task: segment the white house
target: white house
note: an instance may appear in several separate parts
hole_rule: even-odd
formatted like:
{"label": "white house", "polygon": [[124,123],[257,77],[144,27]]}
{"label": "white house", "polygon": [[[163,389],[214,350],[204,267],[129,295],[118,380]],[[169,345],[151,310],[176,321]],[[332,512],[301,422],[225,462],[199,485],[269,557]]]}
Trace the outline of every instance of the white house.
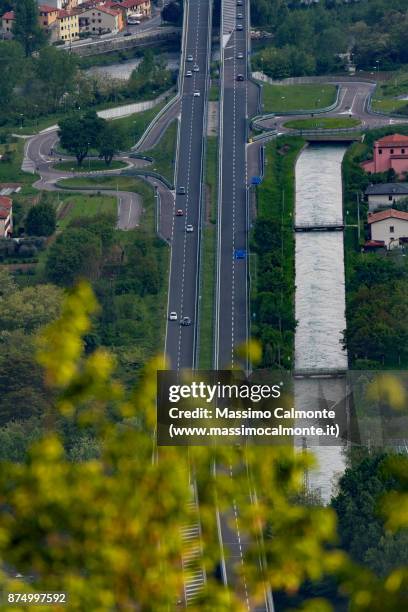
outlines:
{"label": "white house", "polygon": [[100,34],[108,32],[117,33],[123,29],[123,16],[121,10],[115,9],[102,5],[98,5],[83,11],[78,15],[79,19],[79,27],[81,33]]}
{"label": "white house", "polygon": [[366,198],[368,202],[370,212],[383,208],[392,207],[392,205],[402,199],[408,198],[408,183],[404,182],[399,183],[383,183],[370,185],[365,192]]}
{"label": "white house", "polygon": [[367,215],[368,221],[371,231],[371,241],[383,241],[385,245],[388,249],[398,248],[408,237],[408,213],[392,209],[392,208]]}

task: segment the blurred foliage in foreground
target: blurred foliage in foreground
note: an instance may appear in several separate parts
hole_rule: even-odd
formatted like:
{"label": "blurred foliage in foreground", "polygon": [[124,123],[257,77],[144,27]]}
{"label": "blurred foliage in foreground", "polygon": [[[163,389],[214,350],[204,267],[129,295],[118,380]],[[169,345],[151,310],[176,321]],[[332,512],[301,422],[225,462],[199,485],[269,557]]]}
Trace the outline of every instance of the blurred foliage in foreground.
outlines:
{"label": "blurred foliage in foreground", "polygon": [[[336,519],[333,509],[298,505],[293,502],[302,490],[303,472],[312,462],[311,455],[295,454],[288,448],[155,448],[155,423],[156,370],[164,365],[158,360],[150,364],[136,393],[130,397],[112,377],[114,365],[110,354],[99,349],[88,356],[84,354],[83,336],[90,331],[90,318],[98,306],[88,285],[79,285],[65,301],[60,318],[46,328],[40,338],[38,358],[45,371],[46,381],[58,399],[48,418],[48,431],[32,446],[26,462],[19,464],[0,462],[0,570],[0,587],[8,591],[68,591],[69,609],[85,611],[125,610],[160,611],[174,610],[183,590],[181,527],[189,524],[190,474],[194,475],[199,494],[202,529],[203,560],[209,577],[213,576],[220,560],[215,508],[228,512],[234,499],[239,509],[241,533],[252,543],[246,554],[245,574],[251,595],[262,602],[265,582],[277,589],[295,592],[305,580],[317,581],[324,576],[334,576],[341,591],[349,596],[352,610],[376,612],[406,609],[407,568],[399,567],[381,580],[368,570],[358,566],[336,547]],[[59,412],[83,427],[93,426],[100,448],[99,458],[75,463],[66,458],[61,441],[53,428],[54,418]],[[216,580],[210,578],[203,599],[191,608],[204,611],[246,609],[240,599]],[[385,499],[384,509],[390,531],[407,527],[408,515],[404,493],[396,490]],[[313,599],[302,608],[314,612],[331,610],[329,602]],[[263,577],[258,570],[259,550],[269,565]],[[26,583],[8,577],[17,571],[31,579]],[[232,467],[214,476],[213,463]],[[271,537],[260,538],[267,530]],[[393,475],[406,479],[406,473]]]}

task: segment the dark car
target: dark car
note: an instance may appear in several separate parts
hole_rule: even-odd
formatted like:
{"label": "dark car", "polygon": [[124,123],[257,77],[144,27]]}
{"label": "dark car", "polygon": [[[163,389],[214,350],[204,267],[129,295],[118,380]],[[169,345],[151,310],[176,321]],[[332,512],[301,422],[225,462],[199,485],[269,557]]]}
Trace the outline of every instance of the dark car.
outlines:
{"label": "dark car", "polygon": [[237,81],[244,81],[244,75],[240,74],[238,74],[236,78]]}
{"label": "dark car", "polygon": [[184,316],[181,320],[181,325],[184,326],[190,326],[192,323],[191,318],[187,316]]}

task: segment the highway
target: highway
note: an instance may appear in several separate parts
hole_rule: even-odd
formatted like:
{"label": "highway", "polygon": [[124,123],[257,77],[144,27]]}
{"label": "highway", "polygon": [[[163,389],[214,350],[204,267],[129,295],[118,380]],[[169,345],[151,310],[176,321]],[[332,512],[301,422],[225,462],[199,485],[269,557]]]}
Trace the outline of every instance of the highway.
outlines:
{"label": "highway", "polygon": [[[199,269],[201,222],[201,203],[207,108],[208,77],[211,39],[211,4],[206,0],[190,0],[185,5],[187,11],[185,32],[186,40],[183,46],[181,66],[181,96],[179,138],[176,163],[176,191],[174,212],[179,209],[183,211],[183,216],[173,216],[170,240],[171,252],[169,279],[168,312],[177,312],[177,321],[167,321],[165,348],[169,367],[173,369],[195,368],[198,329],[199,289]],[[190,317],[192,324],[184,327],[179,323],[183,317]],[[186,70],[192,70],[192,77],[184,77]],[[193,225],[193,232],[186,232],[187,225]],[[193,71],[194,63],[200,68],[198,72]],[[188,55],[193,56],[193,61],[186,62]]]}
{"label": "highway", "polygon": [[[221,38],[223,47],[221,51],[221,88],[220,111],[218,219],[217,252],[216,309],[214,355],[214,369],[242,368],[247,371],[251,368],[247,358],[237,358],[236,349],[247,343],[249,335],[248,290],[248,234],[250,222],[248,204],[247,131],[248,117],[257,113],[258,96],[257,87],[249,81],[249,35],[250,29],[249,0],[244,1],[243,6],[237,6],[235,0],[222,0]],[[272,610],[268,599],[269,593],[265,592],[265,603],[258,606],[254,605],[245,571],[245,550],[248,544],[245,535],[245,529],[241,522],[239,508],[233,498],[231,510],[220,515],[219,528],[220,543],[225,553],[224,580],[236,593],[248,611],[259,611]],[[228,473],[232,480],[236,478],[231,466],[216,468]],[[248,488],[248,499],[250,495],[248,483],[244,480],[241,485]],[[236,27],[242,23],[242,30]]]}
{"label": "highway", "polygon": [[[223,28],[222,76],[221,83],[219,185],[217,256],[218,260],[216,294],[215,346],[214,364],[216,369],[237,366],[235,348],[247,342],[248,336],[248,259],[247,176],[246,153],[248,105],[248,8],[245,2],[243,7],[236,7],[236,3],[228,0],[224,3]],[[243,28],[241,32],[237,30],[235,21],[238,12],[244,16],[239,21]],[[248,370],[247,359],[239,364]],[[238,75],[242,75],[243,81],[237,81]],[[232,6],[235,19],[231,21]]]}

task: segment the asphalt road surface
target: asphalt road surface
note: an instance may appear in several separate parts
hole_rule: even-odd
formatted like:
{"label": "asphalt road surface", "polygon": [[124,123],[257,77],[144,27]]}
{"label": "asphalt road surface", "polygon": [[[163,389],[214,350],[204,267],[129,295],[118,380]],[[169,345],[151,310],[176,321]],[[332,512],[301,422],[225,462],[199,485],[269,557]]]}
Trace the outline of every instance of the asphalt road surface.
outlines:
{"label": "asphalt road surface", "polygon": [[[224,42],[220,122],[221,127],[217,253],[216,318],[214,362],[216,369],[227,369],[231,367],[239,367],[249,370],[248,358],[237,357],[236,349],[247,344],[249,335],[248,320],[248,257],[249,205],[248,188],[249,179],[246,153],[248,117],[256,114],[258,110],[258,89],[248,78],[249,28],[249,2],[240,7],[224,3]],[[224,580],[236,593],[248,611],[264,611],[268,609],[267,596],[265,592],[265,604],[255,608],[245,572],[245,552],[247,544],[236,500],[232,500],[231,510],[220,515],[220,538],[226,555]],[[229,469],[231,479],[235,478],[232,468],[218,467],[224,471]],[[243,29],[238,31],[235,27],[236,23],[242,23]],[[244,17],[238,21],[235,13],[241,13]],[[232,25],[231,36],[226,33]]]}
{"label": "asphalt road surface", "polygon": [[[58,191],[59,189],[56,185],[57,181],[67,178],[78,176],[78,173],[72,172],[66,172],[53,169],[52,165],[60,159],[56,154],[50,154],[58,141],[57,130],[48,132],[43,133],[27,140],[25,147],[25,152],[23,164],[23,170],[39,174],[41,178],[33,185],[38,189],[50,191]],[[99,193],[111,196],[116,194],[118,202],[118,218],[117,225],[118,229],[126,230],[134,228],[138,226],[142,209],[142,198],[136,193],[121,191],[106,190],[102,187],[101,189],[81,191],[88,194],[95,193]],[[134,164],[144,163],[140,160],[124,160]],[[119,174],[120,171],[110,171],[110,175]]]}
{"label": "asphalt road surface", "polygon": [[[344,118],[350,117],[361,120],[361,129],[372,129],[396,124],[407,123],[408,119],[398,119],[380,115],[369,112],[368,107],[369,97],[373,94],[375,87],[373,83],[354,81],[343,81],[340,76],[338,80],[328,79],[328,82],[337,83],[339,87],[339,95],[338,104],[334,110],[326,113],[320,113],[313,115],[316,117],[329,117]],[[257,121],[266,128],[275,129],[280,133],[292,131],[284,126],[287,121],[295,119],[306,119],[311,117],[312,112],[309,114],[282,116],[277,113],[275,117]],[[312,77],[302,80],[302,82],[316,83],[316,80]]]}
{"label": "asphalt road surface", "polygon": [[[248,45],[247,38],[247,6],[238,9],[244,15],[242,32],[234,29],[224,48],[221,119],[222,129],[220,168],[220,195],[218,215],[218,262],[216,296],[215,367],[219,369],[237,365],[235,349],[246,342],[248,338],[248,262],[247,177],[246,154],[248,103],[248,85],[247,62]],[[245,358],[241,364],[247,370],[247,364]],[[242,75],[244,80],[238,82],[237,75]],[[238,53],[244,54],[242,60],[237,57]]]}
{"label": "asphalt road surface", "polygon": [[[180,126],[177,159],[175,210],[182,209],[183,216],[173,216],[171,235],[171,254],[168,305],[168,313],[176,311],[178,320],[167,322],[165,350],[171,369],[191,368],[195,366],[196,358],[196,340],[198,328],[199,258],[200,249],[203,146],[207,108],[208,68],[210,53],[211,31],[209,20],[211,12],[210,3],[206,0],[189,0],[188,9],[185,56],[192,55],[194,60],[181,67],[182,73],[182,84],[180,114]],[[184,70],[192,70],[195,63],[199,68],[199,72],[192,72],[192,77],[184,77]],[[179,324],[182,317],[190,317],[192,325],[184,327]],[[186,232],[187,225],[192,225],[194,230],[190,233]],[[181,186],[185,189],[185,194],[179,194]],[[193,92],[198,92],[200,96],[195,96]]]}

